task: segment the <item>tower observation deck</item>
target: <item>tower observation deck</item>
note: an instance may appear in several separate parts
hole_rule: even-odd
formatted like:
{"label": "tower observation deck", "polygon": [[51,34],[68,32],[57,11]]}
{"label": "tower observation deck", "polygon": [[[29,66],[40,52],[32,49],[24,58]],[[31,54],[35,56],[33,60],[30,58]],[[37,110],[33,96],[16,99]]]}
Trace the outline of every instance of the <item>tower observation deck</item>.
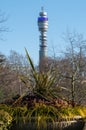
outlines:
{"label": "tower observation deck", "polygon": [[48,19],[47,14],[44,10],[42,6],[41,12],[39,13],[38,22],[38,27],[40,32],[39,41],[40,39],[40,44],[39,57],[39,63],[44,59],[48,57],[47,50],[47,33],[46,35],[48,28]]}

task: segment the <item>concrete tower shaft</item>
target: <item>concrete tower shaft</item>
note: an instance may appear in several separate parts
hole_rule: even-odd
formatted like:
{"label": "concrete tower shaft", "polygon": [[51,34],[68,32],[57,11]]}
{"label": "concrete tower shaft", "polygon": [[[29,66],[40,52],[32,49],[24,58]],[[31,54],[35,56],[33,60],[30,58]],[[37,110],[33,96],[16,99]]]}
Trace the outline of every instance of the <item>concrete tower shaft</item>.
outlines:
{"label": "concrete tower shaft", "polygon": [[48,57],[47,52],[47,33],[46,35],[48,28],[48,19],[47,14],[44,10],[43,7],[40,13],[39,12],[38,22],[38,26],[40,33],[40,38],[39,36],[40,41],[40,45],[39,56],[39,62],[40,64],[41,60],[47,57]]}

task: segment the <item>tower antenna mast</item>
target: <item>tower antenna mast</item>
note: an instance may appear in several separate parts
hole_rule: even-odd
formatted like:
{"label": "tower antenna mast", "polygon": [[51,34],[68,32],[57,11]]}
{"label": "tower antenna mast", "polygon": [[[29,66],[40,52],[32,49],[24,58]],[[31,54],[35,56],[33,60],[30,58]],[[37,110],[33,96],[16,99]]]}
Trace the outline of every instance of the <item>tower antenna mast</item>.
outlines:
{"label": "tower antenna mast", "polygon": [[48,28],[48,19],[47,14],[44,10],[44,7],[41,7],[41,12],[39,13],[38,22],[38,27],[40,32],[39,41],[40,39],[40,44],[39,57],[39,63],[40,69],[41,67],[43,63],[42,63],[44,59],[46,59],[48,57],[47,52],[47,33],[46,35]]}

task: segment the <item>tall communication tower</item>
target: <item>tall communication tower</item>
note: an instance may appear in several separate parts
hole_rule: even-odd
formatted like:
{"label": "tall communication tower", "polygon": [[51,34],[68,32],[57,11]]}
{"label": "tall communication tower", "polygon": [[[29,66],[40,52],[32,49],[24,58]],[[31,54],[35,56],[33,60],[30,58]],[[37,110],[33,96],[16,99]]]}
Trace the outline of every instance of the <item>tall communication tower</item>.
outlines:
{"label": "tall communication tower", "polygon": [[46,11],[45,13],[43,6],[40,13],[39,12],[38,22],[38,26],[40,33],[40,38],[39,36],[40,41],[40,45],[39,56],[39,64],[41,64],[41,60],[42,61],[46,58],[48,57],[47,50],[47,37],[46,33],[48,29],[48,19]]}

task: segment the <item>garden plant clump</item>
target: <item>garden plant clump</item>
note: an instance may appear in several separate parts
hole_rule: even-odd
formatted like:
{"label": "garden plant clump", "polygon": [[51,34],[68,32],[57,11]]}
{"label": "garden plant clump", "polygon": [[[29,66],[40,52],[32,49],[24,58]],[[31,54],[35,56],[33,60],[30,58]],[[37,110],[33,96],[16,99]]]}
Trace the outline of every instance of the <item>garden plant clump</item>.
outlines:
{"label": "garden plant clump", "polygon": [[53,76],[53,70],[50,70],[47,72],[46,73],[42,72],[41,73],[37,72],[29,55],[26,49],[26,54],[31,67],[31,72],[29,76],[21,75],[19,75],[19,76],[21,80],[26,86],[28,88],[28,92],[25,93],[20,96],[9,105],[10,104],[6,104],[6,106],[4,103],[0,105],[0,130],[6,130],[11,128],[17,124],[27,124],[34,123],[35,127],[40,130],[44,127],[44,130],[47,126],[48,125],[46,124],[51,122],[53,124],[62,120],[63,119],[67,120],[75,118],[76,116],[80,116],[85,119],[86,117],[86,107],[77,106],[73,107],[72,107],[71,103],[69,106],[68,102],[59,97],[58,96],[58,92],[61,90],[56,83],[56,77]]}

